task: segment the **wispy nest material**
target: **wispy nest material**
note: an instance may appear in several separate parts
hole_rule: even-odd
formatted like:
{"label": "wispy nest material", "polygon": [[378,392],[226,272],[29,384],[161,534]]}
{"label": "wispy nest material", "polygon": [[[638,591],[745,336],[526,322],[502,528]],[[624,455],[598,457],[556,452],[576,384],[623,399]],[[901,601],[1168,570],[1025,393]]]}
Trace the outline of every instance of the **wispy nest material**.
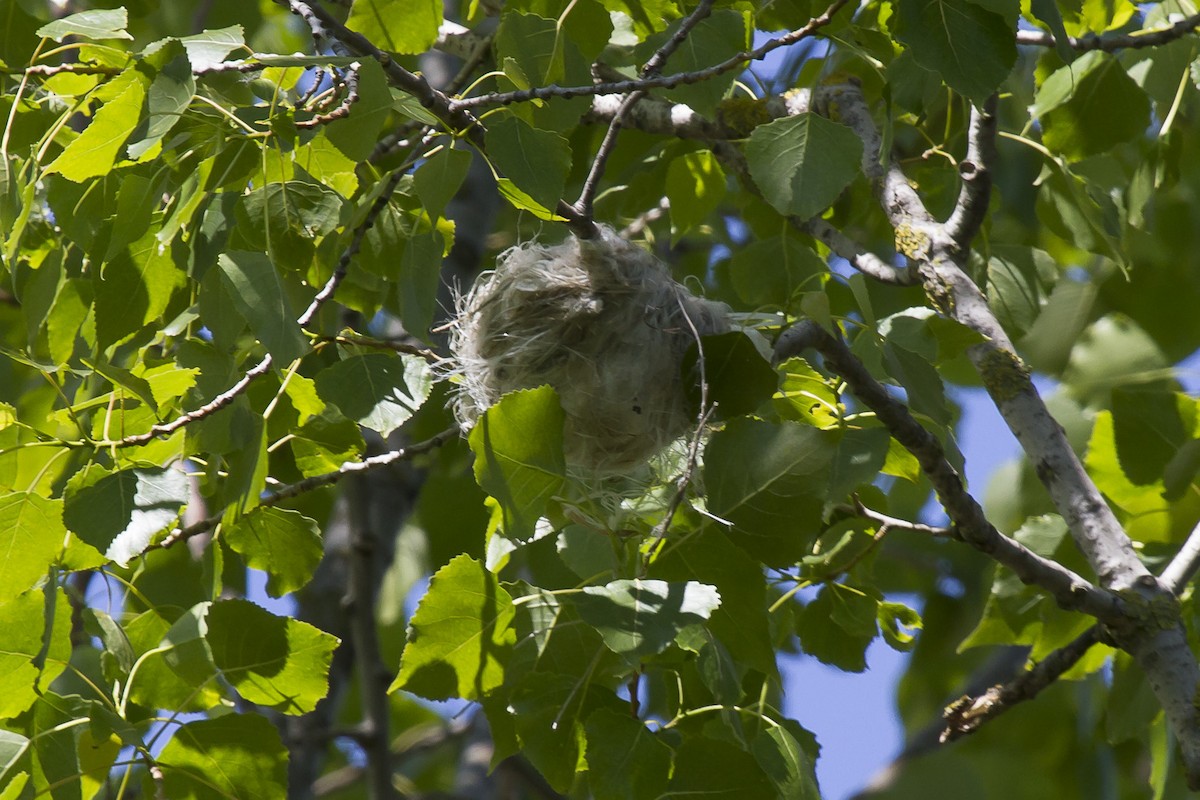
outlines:
{"label": "wispy nest material", "polygon": [[589,240],[570,239],[558,245],[527,244],[509,249],[498,258],[496,270],[482,276],[460,303],[451,343],[464,383],[455,405],[458,418],[467,428],[506,392],[548,384],[557,390],[565,413],[565,456],[572,468],[603,474],[629,472],[696,424],[687,404],[680,362],[696,337],[728,331],[728,306],[696,297],[672,278],[666,266],[651,254],[627,242],[605,227],[599,237]]}

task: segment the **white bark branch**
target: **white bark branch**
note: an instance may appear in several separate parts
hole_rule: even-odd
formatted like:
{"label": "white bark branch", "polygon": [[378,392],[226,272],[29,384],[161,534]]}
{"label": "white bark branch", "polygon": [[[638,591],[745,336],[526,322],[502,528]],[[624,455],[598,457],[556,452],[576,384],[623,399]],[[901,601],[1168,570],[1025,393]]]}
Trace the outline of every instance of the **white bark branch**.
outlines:
{"label": "white bark branch", "polygon": [[[880,138],[860,88],[849,84],[830,92],[830,103],[840,121],[854,129],[864,141],[864,166],[905,254],[917,263],[929,301],[936,310],[988,337],[968,352],[1001,415],[1018,440],[1069,527],[1075,541],[1099,577],[1101,585],[1126,599],[1124,619],[1105,621],[1113,640],[1133,656],[1146,674],[1182,750],[1190,787],[1200,789],[1200,713],[1193,701],[1200,686],[1200,668],[1187,643],[1174,594],[1140,562],[1129,539],[1071,447],[1061,426],[1051,415],[1031,381],[1028,371],[980,290],[963,269],[969,243],[956,239],[946,227],[935,222],[898,167],[880,151]],[[953,218],[960,238],[968,227],[961,221],[983,213],[986,195],[964,190]],[[983,169],[989,169],[984,141],[972,143]],[[972,126],[973,137],[987,136],[986,127]]]}

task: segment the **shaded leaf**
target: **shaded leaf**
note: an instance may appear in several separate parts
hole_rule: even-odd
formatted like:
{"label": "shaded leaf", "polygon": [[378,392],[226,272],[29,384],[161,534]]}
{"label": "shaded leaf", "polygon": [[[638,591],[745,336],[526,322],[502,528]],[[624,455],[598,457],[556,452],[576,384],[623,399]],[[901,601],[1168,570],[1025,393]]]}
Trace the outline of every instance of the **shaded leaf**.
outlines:
{"label": "shaded leaf", "polygon": [[66,488],[63,520],[67,527],[81,539],[123,566],[147,547],[155,535],[174,523],[189,498],[188,479],[181,470],[153,467],[142,467],[113,471],[94,464],[74,475]]}
{"label": "shaded leaf", "polygon": [[734,524],[729,533],[731,540],[764,563],[779,566],[794,563],[807,553],[817,532],[827,485],[827,468],[835,452],[836,436],[796,423],[775,424],[739,417],[711,437],[705,452],[704,481],[708,491],[708,509],[717,516]]}
{"label": "shaded leaf", "polygon": [[432,389],[433,377],[427,362],[416,356],[369,353],[349,357],[323,370],[316,376],[316,387],[321,399],[338,407],[345,416],[386,437],[410,418],[428,398]]}
{"label": "shaded leaf", "polygon": [[589,785],[596,800],[624,800],[630,797],[657,798],[667,786],[673,752],[642,721],[607,709],[600,709],[589,715],[585,725],[587,740],[586,752]]}
{"label": "shaded leaf", "polygon": [[862,155],[862,141],[848,128],[809,111],[756,127],[745,147],[750,173],[766,200],[779,212],[807,219],[817,214],[832,204],[859,172]]}
{"label": "shaded leaf", "polygon": [[696,582],[678,583],[639,579],[613,581],[603,586],[588,586],[575,599],[575,605],[583,619],[598,630],[609,648],[619,654],[630,656],[645,656],[663,651],[685,627],[704,622],[720,604],[720,595],[714,587]]}
{"label": "shaded leaf", "polygon": [[685,740],[677,753],[672,778],[664,797],[683,797],[700,796],[714,800],[776,800],[779,796],[774,785],[753,756],[728,742],[696,737]]}
{"label": "shaded leaf", "polygon": [[309,347],[296,321],[296,316],[284,291],[275,267],[269,258],[263,253],[247,251],[231,251],[218,256],[221,278],[229,299],[263,344],[280,365],[286,365],[305,353]]}
{"label": "shaded leaf", "polygon": [[1049,149],[1074,161],[1090,155],[1106,152],[1116,145],[1142,135],[1150,122],[1150,100],[1112,55],[1094,49],[1056,71],[1039,88],[1033,108],[1043,127],[1043,141]]}
{"label": "shaded leaf", "polygon": [[1017,54],[1013,33],[1013,25],[997,14],[970,0],[898,0],[895,37],[909,48],[918,64],[941,75],[945,84],[980,105],[1004,80],[1015,63]]}
{"label": "shaded leaf", "polygon": [[515,116],[506,116],[494,122],[490,121],[485,139],[488,155],[502,176],[506,177],[543,209],[553,210],[561,198],[571,162],[571,151],[567,140],[555,133],[537,129]]}
{"label": "shaded leaf", "polygon": [[669,200],[672,225],[672,240],[677,241],[692,228],[701,223],[716,209],[726,193],[726,179],[725,174],[714,154],[706,149],[685,154],[672,160],[667,172],[666,185],[666,196]]}

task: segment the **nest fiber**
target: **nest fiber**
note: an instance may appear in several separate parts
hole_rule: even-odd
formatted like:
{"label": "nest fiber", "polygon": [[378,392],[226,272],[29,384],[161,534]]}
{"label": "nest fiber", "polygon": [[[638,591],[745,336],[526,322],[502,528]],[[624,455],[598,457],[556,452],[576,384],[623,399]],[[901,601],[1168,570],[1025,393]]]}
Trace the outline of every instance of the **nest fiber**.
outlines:
{"label": "nest fiber", "polygon": [[584,241],[573,237],[557,245],[525,244],[501,253],[495,270],[482,276],[461,301],[451,343],[464,382],[455,407],[458,418],[467,428],[506,392],[549,384],[556,389],[565,413],[565,456],[571,467],[598,473],[622,473],[636,468],[695,425],[695,417],[689,410],[680,365],[695,337],[728,331],[727,306],[696,297],[673,279],[664,263],[603,227],[599,236]]}

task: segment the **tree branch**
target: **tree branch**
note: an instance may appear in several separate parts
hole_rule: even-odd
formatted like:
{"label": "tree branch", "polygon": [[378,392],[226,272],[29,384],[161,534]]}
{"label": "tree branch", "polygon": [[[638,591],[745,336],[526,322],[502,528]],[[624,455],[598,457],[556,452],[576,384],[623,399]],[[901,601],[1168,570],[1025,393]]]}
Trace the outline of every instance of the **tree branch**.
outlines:
{"label": "tree branch", "polygon": [[946,234],[963,250],[967,250],[980,229],[986,216],[992,184],[990,165],[996,161],[996,146],[997,122],[996,118],[997,96],[994,94],[985,101],[983,108],[972,106],[969,128],[967,157],[958,163],[958,169],[962,183],[957,201],[951,215],[945,224]]}
{"label": "tree branch", "polygon": [[974,732],[983,725],[1021,702],[1031,699],[1051,685],[1074,666],[1090,649],[1102,640],[1102,627],[1097,625],[1089,628],[1068,644],[1058,649],[1008,683],[995,685],[980,695],[974,696],[965,695],[947,707],[944,712],[945,725],[939,740],[945,743]]}
{"label": "tree branch", "polygon": [[[859,87],[847,84],[828,93],[839,120],[856,131],[864,142],[863,166],[893,227],[900,250],[917,264],[929,302],[936,310],[985,336],[985,341],[967,350],[989,393],[1069,527],[1074,540],[1098,575],[1101,586],[1125,598],[1118,616],[1104,620],[1116,644],[1130,653],[1143,669],[1181,747],[1186,765],[1189,786],[1200,790],[1200,713],[1193,701],[1200,683],[1200,668],[1187,643],[1174,594],[1142,565],[1130,540],[1071,447],[1064,431],[1050,413],[1030,379],[1030,374],[980,290],[964,270],[969,242],[955,239],[944,225],[937,224],[898,167],[880,151],[880,138]],[[972,216],[985,212],[986,195],[968,190],[964,194],[971,208],[959,214],[958,234],[967,232]],[[988,159],[986,125],[974,125],[977,158]]]}
{"label": "tree branch", "polygon": [[366,754],[367,795],[374,800],[383,800],[396,796],[392,781],[393,768],[390,745],[390,709],[387,691],[392,676],[382,658],[379,648],[376,614],[376,582],[372,562],[377,556],[380,538],[385,534],[372,525],[370,486],[359,476],[347,483],[346,494],[351,550],[349,555],[350,569],[343,603],[348,619],[361,696],[362,716],[359,742]]}
{"label": "tree branch", "polygon": [[[1158,46],[1172,42],[1200,28],[1200,13],[1178,20],[1168,27],[1128,34],[1088,34],[1082,37],[1068,37],[1066,44],[1072,49],[1082,51],[1098,50],[1112,52],[1121,49],[1134,49]],[[1016,35],[1017,45],[1029,45],[1052,48],[1058,46],[1054,36],[1043,31],[1027,30],[1017,30]]]}
{"label": "tree branch", "polygon": [[872,409],[894,438],[915,456],[963,540],[1010,569],[1025,583],[1046,589],[1063,608],[1079,609],[1102,620],[1123,619],[1124,603],[1116,595],[1098,588],[1058,563],[1038,555],[1014,540],[1001,534],[986,518],[977,501],[967,493],[961,478],[946,458],[941,443],[915,419],[904,405],[895,399],[875,380],[842,340],[811,321],[804,321],[784,332],[775,346],[775,360],[781,361],[812,347],[824,356],[826,366],[843,378],[856,398]]}
{"label": "tree branch", "polygon": [[575,97],[608,94],[625,94],[657,88],[668,88],[701,82],[738,68],[752,61],[760,60],[778,48],[793,44],[811,36],[821,28],[827,25],[848,0],[835,0],[826,10],[802,27],[767,42],[757,48],[740,52],[716,64],[700,70],[655,78],[643,78],[620,81],[596,83],[588,86],[563,87],[555,85],[508,92],[499,92],[451,101],[450,107],[457,111],[485,106],[508,105],[513,103],[552,98],[567,99]]}
{"label": "tree branch", "polygon": [[1161,574],[1159,580],[1175,594],[1181,594],[1200,569],[1200,523],[1192,531],[1182,547]]}
{"label": "tree branch", "polygon": [[[316,489],[331,485],[349,476],[361,474],[402,461],[408,460],[436,449],[460,434],[460,429],[455,425],[424,441],[355,462],[345,462],[336,470],[307,478],[264,495],[259,502],[259,506],[272,506]],[[222,520],[223,514],[217,514],[180,528],[176,528],[161,541],[150,546],[147,550],[169,548],[178,542],[211,530]]]}

